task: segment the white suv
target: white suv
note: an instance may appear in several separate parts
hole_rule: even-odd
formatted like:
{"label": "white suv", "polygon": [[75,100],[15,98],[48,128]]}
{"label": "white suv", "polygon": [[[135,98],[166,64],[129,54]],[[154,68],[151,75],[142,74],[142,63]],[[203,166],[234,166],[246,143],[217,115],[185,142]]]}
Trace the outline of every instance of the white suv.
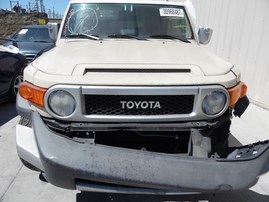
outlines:
{"label": "white suv", "polygon": [[214,191],[243,189],[255,184],[259,176],[268,171],[269,155],[269,142],[262,142],[237,148],[229,147],[228,139],[230,134],[230,120],[233,115],[241,116],[249,104],[246,94],[247,87],[240,79],[240,72],[231,64],[203,49],[200,45],[209,42],[212,30],[203,28],[195,29],[194,15],[188,1],[151,0],[147,1],[119,0],[72,0],[68,6],[55,47],[38,58],[25,69],[24,74],[25,81],[20,87],[17,102],[18,113],[23,117],[17,127],[17,145],[18,153],[25,165],[42,172],[47,181],[59,187],[89,191],[128,193],[154,193],[165,194],[192,191]]}

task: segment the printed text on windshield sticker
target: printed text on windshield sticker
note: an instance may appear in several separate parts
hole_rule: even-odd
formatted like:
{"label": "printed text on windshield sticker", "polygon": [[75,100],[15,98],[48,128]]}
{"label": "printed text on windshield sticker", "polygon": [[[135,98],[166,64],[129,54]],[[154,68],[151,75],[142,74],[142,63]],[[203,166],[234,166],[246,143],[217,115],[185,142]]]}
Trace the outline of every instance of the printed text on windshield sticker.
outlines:
{"label": "printed text on windshield sticker", "polygon": [[160,16],[169,16],[180,17],[184,17],[184,14],[183,9],[173,8],[160,8],[159,10],[160,12]]}

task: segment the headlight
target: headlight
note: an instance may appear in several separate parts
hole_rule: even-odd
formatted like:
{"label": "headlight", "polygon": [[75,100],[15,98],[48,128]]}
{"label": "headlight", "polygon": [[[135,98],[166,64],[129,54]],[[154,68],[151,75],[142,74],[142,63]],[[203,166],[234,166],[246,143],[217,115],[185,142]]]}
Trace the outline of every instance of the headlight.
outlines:
{"label": "headlight", "polygon": [[202,106],[203,112],[208,115],[215,115],[221,112],[225,106],[226,102],[227,101],[226,96],[223,92],[219,91],[214,91],[207,95],[206,95],[203,101]]}
{"label": "headlight", "polygon": [[61,90],[56,90],[58,91],[55,91],[49,95],[48,102],[50,109],[56,114],[63,117],[71,115],[75,110],[76,104],[74,97],[69,93],[65,91]]}

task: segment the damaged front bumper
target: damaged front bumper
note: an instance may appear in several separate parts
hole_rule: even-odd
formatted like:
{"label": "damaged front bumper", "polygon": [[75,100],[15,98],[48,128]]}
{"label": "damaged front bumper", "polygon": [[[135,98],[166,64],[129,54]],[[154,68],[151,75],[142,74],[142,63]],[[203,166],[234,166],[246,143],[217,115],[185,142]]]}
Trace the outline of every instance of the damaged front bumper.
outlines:
{"label": "damaged front bumper", "polygon": [[124,193],[159,193],[164,194],[182,192],[203,192],[227,190],[235,190],[247,188],[253,185],[257,182],[259,176],[269,171],[269,142],[267,141],[254,144],[233,149],[230,154],[226,159],[203,158],[197,158],[173,154],[166,154],[120,148],[89,143],[81,143],[55,133],[48,128],[44,123],[38,113],[34,112],[31,116],[33,124],[33,128],[17,125],[17,133],[16,131],[18,153],[21,158],[43,171],[47,180],[52,184],[67,189],[77,189],[85,191],[98,191]]}

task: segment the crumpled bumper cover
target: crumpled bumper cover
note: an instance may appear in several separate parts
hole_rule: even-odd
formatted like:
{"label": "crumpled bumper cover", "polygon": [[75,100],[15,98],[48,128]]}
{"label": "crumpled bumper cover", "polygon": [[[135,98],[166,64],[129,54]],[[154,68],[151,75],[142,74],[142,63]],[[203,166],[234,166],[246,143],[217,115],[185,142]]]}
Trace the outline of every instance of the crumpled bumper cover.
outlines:
{"label": "crumpled bumper cover", "polygon": [[70,189],[76,189],[79,181],[92,181],[133,187],[166,190],[211,191],[234,190],[247,188],[253,185],[257,182],[259,176],[269,171],[269,142],[265,142],[254,144],[255,153],[250,155],[239,150],[237,154],[228,159],[205,159],[141,151],[113,147],[86,143],[80,143],[62,136],[48,129],[37,112],[32,113],[33,130],[39,154],[40,161],[43,167],[46,178],[50,183],[63,188]]}

